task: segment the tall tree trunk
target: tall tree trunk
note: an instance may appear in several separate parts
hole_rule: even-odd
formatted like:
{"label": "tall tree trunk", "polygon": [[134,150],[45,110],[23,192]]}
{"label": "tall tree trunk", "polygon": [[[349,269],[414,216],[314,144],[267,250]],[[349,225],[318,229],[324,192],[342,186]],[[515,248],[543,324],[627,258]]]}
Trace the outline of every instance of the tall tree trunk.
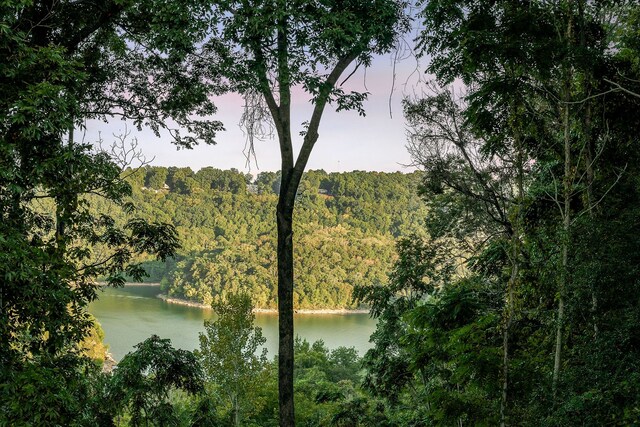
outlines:
{"label": "tall tree trunk", "polygon": [[558,304],[556,324],[556,338],[552,384],[552,388],[555,400],[561,365],[563,339],[565,296],[568,278],[568,255],[570,240],[571,208],[570,209],[572,186],[572,171],[571,144],[569,132],[569,106],[567,103],[564,108],[564,172],[563,199],[564,203],[562,229],[562,253],[560,274],[558,284]]}
{"label": "tall tree trunk", "polygon": [[[595,202],[593,193],[594,173],[594,160],[592,126],[592,101],[588,100],[584,108],[583,138],[584,150],[586,157],[585,163],[587,183],[586,192],[586,205],[590,219],[594,220],[594,214]],[[587,50],[585,15],[586,2],[583,0],[578,2],[579,12],[579,23],[578,27],[579,31],[581,49]],[[595,281],[592,281],[591,292],[591,312],[593,325],[594,337],[598,335],[597,313],[598,300],[595,285]],[[585,73],[585,80],[582,98],[589,98],[592,87],[592,70],[588,69],[582,71]]]}
{"label": "tall tree trunk", "polygon": [[[558,305],[556,323],[556,337],[552,383],[552,389],[554,400],[556,400],[557,390],[561,367],[563,340],[563,332],[565,321],[565,299],[569,273],[568,256],[570,241],[571,211],[571,203],[573,188],[572,160],[570,126],[570,108],[572,79],[573,78],[571,56],[565,60],[563,75],[563,132],[564,158],[563,199],[561,268],[558,283]],[[568,17],[564,41],[568,51],[570,51],[573,43],[573,0],[568,0],[567,5],[567,13]]]}
{"label": "tall tree trunk", "polygon": [[233,405],[234,421],[234,425],[237,427],[241,426],[240,425],[239,407],[238,396],[236,393],[233,398]]}
{"label": "tall tree trunk", "polygon": [[293,228],[292,230],[294,200],[288,200],[286,189],[290,186],[291,171],[283,171],[281,190],[277,207],[277,225],[278,243],[277,247],[278,269],[278,302],[279,324],[279,391],[280,413],[280,427],[294,426],[294,395],[293,388],[294,354],[293,291],[294,278],[293,261]]}
{"label": "tall tree trunk", "polygon": [[270,92],[266,98],[279,135],[281,162],[281,183],[276,215],[278,242],[277,246],[279,338],[278,369],[279,393],[279,414],[281,427],[293,427],[295,423],[294,398],[294,353],[293,346],[294,336],[293,303],[294,269],[293,260],[293,212],[298,182],[294,180],[294,157],[291,130],[291,96],[290,92],[291,80],[289,65],[289,49],[288,40],[289,24],[286,12],[288,4],[286,0],[278,0],[278,6],[283,14],[279,19],[279,26],[277,34],[277,56],[279,105],[278,107]]}
{"label": "tall tree trunk", "polygon": [[[505,427],[507,424],[507,408],[509,384],[509,338],[513,315],[514,297],[514,288],[518,273],[518,261],[512,263],[512,271],[507,286],[507,298],[505,310],[505,317],[503,333],[503,373],[502,395],[500,409],[500,426]],[[512,245],[512,256],[517,255],[517,246],[514,241]],[[518,238],[514,235],[513,239]]]}
{"label": "tall tree trunk", "polygon": [[[585,163],[587,184],[586,189],[586,206],[588,210],[589,218],[593,221],[595,214],[595,202],[593,193],[594,173],[593,165],[594,161],[593,145],[591,125],[592,115],[591,101],[589,101],[585,107],[584,118],[584,141],[586,158]],[[591,314],[593,326],[594,337],[597,337],[599,331],[597,319],[598,298],[595,285],[595,281],[591,281]],[[590,87],[589,80],[587,80],[587,87]],[[588,95],[588,91],[584,93]]]}
{"label": "tall tree trunk", "polygon": [[505,427],[508,423],[508,418],[507,409],[509,393],[509,376],[510,356],[509,349],[510,331],[515,310],[515,289],[518,279],[520,264],[521,243],[520,238],[522,231],[522,208],[524,204],[524,154],[518,129],[514,131],[514,144],[516,151],[516,166],[517,170],[516,181],[517,194],[516,195],[513,228],[511,239],[511,255],[510,255],[512,267],[511,274],[507,286],[505,310],[505,317],[503,333],[503,374],[502,395],[500,409],[500,423],[501,427]]}
{"label": "tall tree trunk", "polygon": [[[294,339],[293,304],[294,273],[293,266],[293,213],[297,191],[311,152],[318,138],[318,129],[324,109],[340,76],[349,65],[357,58],[359,51],[352,52],[339,59],[336,65],[329,74],[314,103],[315,104],[301,148],[296,159],[294,157],[291,130],[291,77],[289,69],[288,18],[286,12],[287,4],[286,0],[280,0],[278,4],[283,13],[280,19],[277,37],[278,83],[278,102],[274,96],[267,75],[262,75],[260,88],[274,121],[280,146],[281,168],[281,183],[276,215],[278,239],[277,253],[278,263],[279,360],[279,411],[281,427],[291,427],[295,425],[294,397],[293,387],[294,379],[294,358],[293,343]],[[264,60],[258,48],[255,52],[258,62]]]}

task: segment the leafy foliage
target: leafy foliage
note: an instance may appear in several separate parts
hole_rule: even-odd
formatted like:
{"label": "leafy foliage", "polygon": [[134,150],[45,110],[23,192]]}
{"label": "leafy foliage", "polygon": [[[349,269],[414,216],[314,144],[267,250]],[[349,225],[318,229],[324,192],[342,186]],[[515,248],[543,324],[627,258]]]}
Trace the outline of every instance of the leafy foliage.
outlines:
{"label": "leafy foliage", "polygon": [[174,410],[169,400],[170,392],[175,389],[179,389],[191,394],[200,393],[203,389],[204,376],[201,368],[192,352],[172,348],[169,339],[162,339],[154,335],[136,346],[136,350],[126,355],[119,363],[109,383],[109,391],[108,395],[109,403],[120,411],[127,410],[131,417],[131,425],[136,426],[153,424],[161,426],[177,424]]}
{"label": "leafy foliage", "polygon": [[[639,312],[635,257],[638,249],[635,234],[638,187],[635,164],[638,121],[632,113],[639,99],[629,89],[638,76],[630,54],[627,17],[635,16],[637,6],[629,2],[486,2],[445,0],[425,2],[423,14],[425,29],[420,38],[421,46],[432,58],[430,69],[442,84],[461,79],[468,86],[460,99],[435,87],[421,99],[407,101],[405,110],[412,128],[409,151],[425,172],[422,190],[428,208],[427,229],[430,239],[413,238],[398,245],[399,257],[387,287],[362,287],[355,294],[371,304],[380,323],[372,337],[375,347],[365,355],[365,388],[387,401],[390,417],[399,425],[583,425],[630,424],[637,413],[637,398],[627,388],[637,386],[636,377],[626,369],[635,369],[638,352],[634,333],[628,329]],[[626,88],[611,83],[623,75],[630,79]]]}
{"label": "leafy foliage", "polygon": [[234,425],[242,425],[242,420],[253,412],[260,410],[258,395],[259,386],[266,381],[267,368],[266,347],[257,353],[267,340],[262,335],[261,328],[252,326],[256,316],[252,312],[253,307],[248,294],[227,294],[227,301],[219,300],[213,303],[212,307],[218,318],[212,321],[205,321],[205,333],[200,333],[200,350],[195,353],[204,369],[206,379],[215,393],[221,395],[230,408]]}
{"label": "leafy foliage", "polygon": [[[125,275],[140,278],[145,272],[131,262],[134,256],[154,254],[162,259],[174,253],[177,245],[172,227],[161,223],[146,224],[135,217],[126,199],[132,189],[120,177],[121,170],[106,154],[93,151],[89,145],[74,138],[75,127],[82,127],[87,119],[121,116],[159,132],[171,118],[191,131],[189,135],[173,135],[177,143],[187,146],[212,136],[221,126],[216,122],[194,122],[190,113],[212,114],[213,106],[206,96],[196,96],[207,84],[196,74],[188,74],[190,48],[202,24],[189,18],[202,9],[192,2],[138,1],[85,2],[5,1],[0,6],[0,298],[0,398],[0,422],[15,425],[62,425],[93,424],[85,411],[90,387],[81,374],[93,365],[81,355],[79,345],[93,325],[85,307],[96,297],[96,276],[104,276],[112,284],[122,284]],[[130,215],[119,224],[105,211],[98,213],[89,206],[87,195],[101,196]],[[183,83],[190,83],[191,91],[187,97],[172,96],[170,103],[166,97]]]}

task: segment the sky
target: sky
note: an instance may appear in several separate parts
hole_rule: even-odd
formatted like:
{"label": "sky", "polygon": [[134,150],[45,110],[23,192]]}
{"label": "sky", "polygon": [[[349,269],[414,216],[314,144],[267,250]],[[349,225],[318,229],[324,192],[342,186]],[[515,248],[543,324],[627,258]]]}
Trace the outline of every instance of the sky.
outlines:
{"label": "sky", "polygon": [[[411,161],[406,150],[406,125],[402,113],[402,100],[404,96],[419,90],[419,80],[425,78],[414,58],[401,61],[394,68],[392,55],[375,57],[370,68],[357,70],[345,85],[344,89],[370,92],[364,104],[366,116],[361,118],[356,111],[335,112],[335,108],[330,105],[326,107],[319,129],[319,137],[308,162],[307,169],[323,169],[328,172],[342,172],[355,170],[408,172],[414,169],[407,166]],[[87,121],[84,137],[85,142],[97,141],[100,136],[106,145],[114,140],[114,134],[122,134],[126,129],[131,132],[130,138],[136,138],[147,160],[154,166],[167,166],[190,167],[195,171],[203,167],[211,166],[220,169],[235,168],[242,172],[256,174],[263,171],[276,171],[280,169],[278,143],[276,139],[257,141],[255,145],[256,155],[248,166],[244,150],[246,138],[238,125],[242,113],[243,99],[239,94],[229,94],[214,98],[218,111],[214,118],[222,122],[226,130],[217,134],[216,145],[202,145],[190,150],[176,148],[167,134],[157,138],[148,128],[140,131],[117,118],[105,123],[98,121]],[[292,90],[292,119],[295,150],[299,150],[302,138],[298,136],[301,123],[309,119],[312,107],[302,90]],[[345,77],[353,71],[353,67],[345,72]]]}

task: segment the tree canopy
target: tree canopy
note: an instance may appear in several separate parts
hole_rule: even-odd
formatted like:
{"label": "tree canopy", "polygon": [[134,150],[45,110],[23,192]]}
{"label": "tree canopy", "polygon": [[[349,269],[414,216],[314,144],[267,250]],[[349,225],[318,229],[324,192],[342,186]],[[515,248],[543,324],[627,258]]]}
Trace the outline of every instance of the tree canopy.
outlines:
{"label": "tree canopy", "polygon": [[630,424],[636,415],[637,395],[628,392],[638,350],[626,323],[638,314],[634,260],[637,253],[634,216],[638,188],[633,158],[637,155],[637,97],[611,82],[624,76],[630,85],[639,77],[632,61],[629,18],[639,10],[633,2],[516,2],[430,1],[424,5],[421,46],[432,59],[429,69],[443,86],[458,79],[466,85],[461,95],[435,84],[422,97],[406,101],[405,113],[412,128],[409,147],[414,161],[426,171],[421,191],[428,206],[427,227],[429,239],[414,237],[399,242],[399,257],[387,287],[366,286],[355,293],[373,306],[379,324],[373,338],[375,346],[365,357],[365,387],[377,396],[385,397],[402,425],[450,425],[454,424],[511,425]]}
{"label": "tree canopy", "polygon": [[[190,18],[202,10],[195,2],[138,2],[10,1],[0,4],[0,212],[0,343],[2,417],[10,424],[51,424],[68,425],[81,422],[84,415],[78,405],[87,404],[79,345],[93,324],[86,312],[87,303],[96,298],[96,276],[105,276],[111,284],[123,284],[125,274],[140,278],[145,272],[131,262],[134,255],[153,254],[164,260],[178,246],[173,228],[163,223],[140,221],[126,200],[131,191],[129,185],[120,178],[120,168],[107,154],[95,151],[87,141],[77,141],[75,130],[88,120],[119,116],[158,132],[172,121],[189,130],[189,134],[172,133],[176,143],[186,146],[211,137],[221,128],[219,122],[193,119],[192,113],[210,114],[215,110],[206,95],[212,88],[190,67],[193,42],[203,26]],[[131,214],[125,222],[118,223],[106,212],[95,214],[85,197],[89,194],[100,195]],[[181,85],[191,88],[192,93],[182,97]],[[28,393],[42,386],[42,393]]]}
{"label": "tree canopy", "polygon": [[[179,186],[170,187],[168,177],[154,188],[143,185],[156,177],[169,175],[172,168],[148,167],[126,178],[133,188],[132,200],[143,218],[164,221],[175,226],[182,245],[176,257],[165,263],[154,262],[150,257],[138,258],[151,274],[147,281],[161,282],[163,292],[174,298],[181,298],[209,305],[219,296],[242,291],[250,293],[256,308],[276,308],[276,234],[271,211],[277,203],[277,173],[268,172],[260,173],[253,184],[246,184],[244,175],[238,172],[204,168],[197,172],[187,171],[183,179],[194,184],[185,194]],[[412,232],[419,232],[426,211],[414,190],[420,174],[365,172],[329,173],[311,170],[305,174],[298,196],[298,208],[295,240],[299,246],[296,256],[298,286],[294,292],[295,309],[355,308],[351,293],[355,285],[369,283],[384,283],[394,258],[394,238]],[[109,207],[97,198],[90,203],[99,210]]]}
{"label": "tree canopy", "polygon": [[[117,416],[129,423],[185,424],[330,425],[632,425],[639,419],[639,211],[640,7],[632,0],[483,1],[433,0],[418,3],[418,48],[436,79],[420,96],[405,100],[410,154],[422,173],[400,174],[304,172],[327,106],[364,113],[365,93],[348,92],[343,86],[357,67],[370,65],[373,56],[391,51],[409,24],[405,2],[389,0],[254,1],[112,0],[104,2],[17,0],[0,4],[0,330],[0,425],[113,425]],[[167,131],[177,145],[189,148],[199,142],[212,143],[221,123],[203,118],[216,112],[210,96],[230,90],[243,94],[247,105],[242,122],[251,145],[275,129],[282,161],[280,172],[262,172],[255,181],[234,170],[145,167],[137,173],[75,135],[88,119],[126,118],[157,133]],[[172,295],[215,303],[220,317],[206,326],[199,359],[154,335],[125,357],[113,375],[101,375],[87,356],[86,340],[94,324],[85,307],[97,296],[97,276],[114,286],[144,275],[144,263]],[[369,307],[378,324],[362,366],[353,348],[329,350],[321,341],[311,344],[294,338],[293,307],[354,306],[352,294]],[[253,353],[264,339],[252,323],[250,298],[234,295],[251,288],[255,305],[270,307],[278,300],[281,350],[273,364]],[[314,106],[293,153],[292,92],[303,91]],[[265,386],[258,390],[249,380],[258,376]],[[419,181],[420,204],[413,191],[413,181]],[[390,243],[397,238],[395,263]]]}

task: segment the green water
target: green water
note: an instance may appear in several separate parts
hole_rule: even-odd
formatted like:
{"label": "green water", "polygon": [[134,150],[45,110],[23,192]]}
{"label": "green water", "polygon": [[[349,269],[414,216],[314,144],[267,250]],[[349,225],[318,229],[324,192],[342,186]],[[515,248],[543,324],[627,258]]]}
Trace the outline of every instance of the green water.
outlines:
{"label": "green water", "polygon": [[[89,306],[89,310],[100,322],[105,332],[105,340],[114,358],[118,361],[127,353],[133,350],[133,346],[154,334],[170,339],[174,347],[191,350],[199,347],[198,334],[204,330],[203,321],[213,316],[212,311],[168,303],[156,297],[160,287],[141,285],[117,289],[109,288],[101,292],[99,299]],[[371,345],[368,340],[375,327],[375,322],[366,314],[324,315],[306,315],[296,315],[294,321],[296,334],[311,342],[322,339],[330,349],[342,346],[355,347],[362,355]],[[277,316],[273,314],[256,314],[256,325],[261,327],[267,340],[266,347],[271,358],[277,353]]]}

